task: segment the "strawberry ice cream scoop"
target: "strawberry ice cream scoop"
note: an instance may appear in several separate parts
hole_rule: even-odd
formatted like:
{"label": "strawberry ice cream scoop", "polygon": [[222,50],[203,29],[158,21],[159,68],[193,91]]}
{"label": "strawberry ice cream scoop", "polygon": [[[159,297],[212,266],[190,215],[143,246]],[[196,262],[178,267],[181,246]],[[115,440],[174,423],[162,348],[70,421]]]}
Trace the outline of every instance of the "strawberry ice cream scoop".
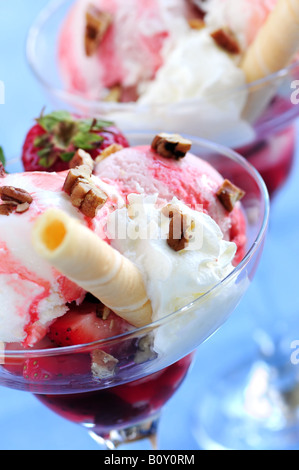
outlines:
{"label": "strawberry ice cream scoop", "polygon": [[107,203],[98,212],[95,218],[88,218],[78,209],[74,207],[70,198],[62,189],[68,172],[55,173],[39,172],[31,173],[27,173],[6,175],[0,179],[0,193],[2,201],[0,207],[0,252],[1,256],[0,271],[0,341],[7,342],[19,342],[26,346],[31,346],[44,337],[50,324],[57,318],[63,316],[68,310],[67,304],[73,303],[80,305],[87,293],[68,279],[57,272],[45,261],[37,255],[32,245],[32,229],[36,219],[40,215],[48,208],[55,207],[76,218],[86,225],[100,237],[105,238],[104,226],[106,218],[114,204],[118,205],[121,201],[114,186],[110,188],[96,178],[92,178],[96,185],[108,195]]}
{"label": "strawberry ice cream scoop", "polygon": [[[143,0],[137,2],[113,0],[109,1],[101,0],[92,1],[84,0],[74,5],[63,28],[60,40],[59,54],[60,66],[63,76],[67,81],[70,89],[78,90],[91,96],[100,96],[104,88],[111,88],[120,84],[129,89],[135,87],[139,81],[152,79],[158,68],[162,65],[161,48],[164,38],[169,34],[158,11],[156,0],[150,2]],[[86,25],[86,14],[90,5],[114,19],[103,35],[100,48],[91,56],[86,49],[84,41]],[[90,16],[95,16],[95,9]]]}
{"label": "strawberry ice cream scoop", "polygon": [[236,264],[241,261],[245,254],[246,234],[246,221],[241,207],[238,202],[233,211],[228,212],[217,196],[217,192],[223,183],[224,179],[209,163],[190,153],[180,160],[164,158],[148,146],[137,147],[124,149],[114,154],[97,164],[95,174],[108,184],[116,185],[117,189],[124,198],[133,193],[148,196],[158,195],[157,203],[163,205],[171,202],[174,197],[193,210],[202,211],[210,216],[219,225],[225,240],[233,242],[237,245],[237,252],[234,262]]}
{"label": "strawberry ice cream scoop", "polygon": [[103,98],[103,91],[121,85],[123,94],[122,101],[134,101],[136,97],[137,86],[153,79],[164,61],[162,51],[166,40],[169,36],[170,23],[175,31],[177,19],[186,16],[190,8],[189,3],[181,0],[171,0],[167,5],[159,0],[129,0],[125,2],[121,0],[82,0],[74,4],[64,23],[59,40],[59,56],[60,70],[69,90],[79,92],[90,98],[98,99]]}

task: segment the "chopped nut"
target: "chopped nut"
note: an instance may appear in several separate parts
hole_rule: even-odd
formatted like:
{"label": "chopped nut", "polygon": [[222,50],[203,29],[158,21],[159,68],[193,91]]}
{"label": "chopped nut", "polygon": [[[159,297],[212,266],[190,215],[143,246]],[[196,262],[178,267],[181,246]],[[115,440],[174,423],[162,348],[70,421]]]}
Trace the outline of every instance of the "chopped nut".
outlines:
{"label": "chopped nut", "polygon": [[141,338],[138,344],[138,348],[136,353],[134,357],[134,362],[137,364],[142,364],[157,357],[157,353],[154,350],[154,340],[153,336],[149,334]]}
{"label": "chopped nut", "polygon": [[86,217],[93,218],[96,216],[98,210],[102,207],[103,207],[107,200],[107,195],[97,187],[90,187],[90,190],[86,195],[81,205],[80,209],[81,211]]}
{"label": "chopped nut", "polygon": [[86,169],[85,165],[84,167],[79,167],[72,169],[69,171],[63,187],[63,190],[69,195],[71,195],[72,191],[73,188],[79,178],[83,180],[89,177],[90,175],[86,170]]}
{"label": "chopped nut", "polygon": [[169,204],[162,208],[162,214],[166,217],[173,218],[174,216],[174,214],[181,214],[180,210],[179,210],[178,206],[176,206],[172,204]]}
{"label": "chopped nut", "polygon": [[167,243],[170,248],[177,252],[185,249],[190,239],[189,232],[190,234],[190,225],[188,222],[187,216],[183,214],[179,211],[172,212],[169,228],[169,236],[167,240]]}
{"label": "chopped nut", "polygon": [[163,157],[178,160],[184,157],[190,150],[193,143],[189,140],[185,139],[179,135],[175,134],[171,134],[161,133],[155,137],[152,143],[152,149],[154,150]]}
{"label": "chopped nut", "polygon": [[241,49],[238,41],[236,37],[232,31],[228,28],[222,28],[212,33],[211,32],[211,36],[219,47],[232,54],[239,54],[241,53]]}
{"label": "chopped nut", "polygon": [[121,86],[118,85],[111,88],[107,94],[104,99],[105,102],[121,102],[122,90]]}
{"label": "chopped nut", "polygon": [[94,184],[91,178],[84,171],[86,166],[81,166],[69,171],[62,189],[70,196],[72,204],[82,212],[86,217],[93,218],[96,216],[98,210],[106,203],[108,196]]}
{"label": "chopped nut", "polygon": [[17,205],[13,203],[9,203],[5,204],[1,204],[0,207],[0,215],[8,216],[16,210]]}
{"label": "chopped nut", "polygon": [[14,202],[20,204],[26,203],[31,204],[33,200],[31,195],[26,191],[22,189],[13,187],[11,186],[3,186],[0,190],[0,194],[1,198],[3,201]]}
{"label": "chopped nut", "polygon": [[22,189],[9,186],[4,186],[0,188],[0,197],[4,203],[0,205],[0,215],[8,216],[13,212],[22,213],[28,210],[33,200],[31,195],[26,191]]}
{"label": "chopped nut", "polygon": [[188,22],[191,29],[199,30],[203,29],[206,25],[204,21],[202,19],[198,18],[192,18],[194,19],[190,19]]}
{"label": "chopped nut", "polygon": [[30,204],[26,202],[22,204],[18,204],[16,207],[16,212],[19,213],[23,213],[29,210]]}
{"label": "chopped nut", "polygon": [[101,154],[96,158],[95,162],[98,163],[109,157],[111,155],[120,151],[124,148],[122,145],[118,144],[112,144],[101,152]]}
{"label": "chopped nut", "polygon": [[111,313],[111,311],[108,307],[103,305],[104,304],[99,304],[96,309],[96,316],[101,319],[105,321],[106,320],[107,320]]}
{"label": "chopped nut", "polygon": [[90,191],[91,189],[90,183],[85,180],[80,178],[78,178],[72,188],[71,193],[71,200],[74,207],[80,208],[83,203],[85,198]]}
{"label": "chopped nut", "polygon": [[112,16],[108,13],[100,10],[92,4],[90,4],[87,9],[86,14],[85,42],[85,51],[87,56],[89,57],[93,56],[96,52],[100,44],[104,37],[112,22]]}
{"label": "chopped nut", "polygon": [[119,361],[112,356],[101,350],[97,350],[92,352],[92,373],[95,378],[104,379],[113,377],[115,374],[116,368]]}
{"label": "chopped nut", "polygon": [[87,168],[90,168],[91,172],[91,174],[94,168],[94,161],[90,155],[90,154],[81,149],[79,149],[75,154],[73,158],[70,162],[70,167],[71,169],[82,166],[87,167],[86,170],[87,172]]}
{"label": "chopped nut", "polygon": [[242,199],[245,195],[246,193],[242,190],[233,184],[228,180],[225,180],[218,191],[216,192],[217,196],[224,207],[228,212],[232,212],[237,202]]}

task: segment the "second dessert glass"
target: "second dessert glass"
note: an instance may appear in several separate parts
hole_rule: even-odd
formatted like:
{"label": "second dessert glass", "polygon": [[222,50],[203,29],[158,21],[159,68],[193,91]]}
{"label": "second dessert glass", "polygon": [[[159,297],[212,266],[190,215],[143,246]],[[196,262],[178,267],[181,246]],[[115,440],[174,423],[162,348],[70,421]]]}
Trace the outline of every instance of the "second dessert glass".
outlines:
{"label": "second dessert glass", "polygon": [[[192,137],[193,145],[192,152],[206,160],[235,184],[241,186],[247,192],[242,204],[248,223],[246,256],[230,275],[210,291],[182,309],[150,325],[105,341],[78,346],[55,348],[46,343],[43,349],[23,350],[13,344],[0,351],[0,385],[35,394],[40,401],[61,416],[84,427],[97,442],[109,450],[139,439],[155,437],[162,408],[182,383],[192,362],[196,348],[219,328],[227,319],[238,304],[249,287],[258,266],[266,235],[269,216],[269,199],[265,184],[254,168],[240,156],[229,149]],[[115,372],[99,379],[92,373],[93,355],[110,355],[118,361]],[[127,134],[131,145],[149,144],[154,136],[147,133]]]}
{"label": "second dessert glass", "polygon": [[[137,103],[119,103],[90,100],[83,96],[67,90],[61,76],[58,60],[58,40],[63,23],[75,0],[52,0],[40,14],[30,29],[27,41],[27,58],[34,75],[53,101],[54,108],[67,108],[71,111],[116,122],[120,128],[133,131],[162,129],[166,132],[178,132],[197,136],[233,148],[247,159],[259,171],[267,185],[270,196],[274,195],[286,181],[292,168],[295,152],[296,138],[294,123],[299,114],[296,91],[292,86],[299,77],[299,62],[263,79],[246,86],[230,89],[225,93],[216,90],[205,98],[188,100],[171,104],[154,103],[148,106],[144,106]],[[262,110],[258,115],[250,109],[245,116],[239,116],[235,109],[237,103],[245,103],[248,98]]]}

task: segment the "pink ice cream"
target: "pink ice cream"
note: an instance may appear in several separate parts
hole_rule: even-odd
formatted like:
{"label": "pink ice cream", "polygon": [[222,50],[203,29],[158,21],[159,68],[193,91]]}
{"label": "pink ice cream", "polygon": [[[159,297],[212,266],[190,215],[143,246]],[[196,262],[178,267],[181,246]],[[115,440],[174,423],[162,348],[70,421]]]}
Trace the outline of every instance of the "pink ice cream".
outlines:
{"label": "pink ice cream", "polygon": [[[169,30],[165,16],[165,11],[161,10],[160,0],[128,0],[124,2],[120,0],[84,0],[75,3],[68,16],[62,30],[59,45],[59,61],[63,77],[71,91],[78,91],[90,97],[100,98],[104,89],[112,88],[118,85],[122,85],[126,100],[135,97],[137,84],[153,79],[157,71],[162,65],[163,61],[161,52],[165,40],[169,35]],[[111,15],[113,21],[105,34],[97,51],[92,57],[87,57],[84,42],[86,23],[86,12],[91,3],[99,10]],[[185,15],[189,8],[184,2],[175,2],[166,15]]]}
{"label": "pink ice cream", "polygon": [[[190,295],[195,297],[204,290],[212,287],[233,269],[232,262],[237,263],[244,257],[246,238],[246,222],[239,202],[231,213],[225,209],[216,194],[224,179],[209,164],[189,153],[179,161],[165,158],[159,155],[149,146],[125,148],[107,157],[96,165],[90,181],[107,195],[107,201],[99,207],[94,218],[83,215],[82,211],[73,205],[72,199],[63,188],[68,172],[54,173],[38,172],[4,175],[0,178],[1,211],[0,220],[0,252],[2,261],[0,265],[0,341],[7,343],[20,343],[27,348],[33,346],[45,336],[55,320],[65,315],[69,310],[70,303],[84,306],[86,292],[58,272],[36,253],[32,241],[32,230],[36,219],[48,209],[54,207],[79,220],[102,239],[126,255],[126,248],[117,248],[118,238],[111,236],[109,229],[112,217],[126,213],[137,194],[145,198],[158,195],[155,205],[155,215],[175,199],[187,211],[192,211],[192,216],[202,219],[207,228],[204,234],[205,245],[191,252],[186,249],[179,253],[171,249],[164,238],[159,238],[159,248],[176,275],[180,269],[187,270],[190,280],[187,287],[191,290],[186,297],[186,303]],[[155,249],[152,245],[153,240],[150,236],[143,245],[129,237],[124,242],[132,245],[129,254],[137,265],[144,257],[144,249],[148,252],[146,265],[140,267],[151,288],[157,281],[157,275],[153,276],[152,255]],[[32,200],[24,212],[14,210],[5,217],[7,187],[24,190]],[[198,281],[198,270],[197,257],[203,265],[203,280],[208,282],[207,287]],[[162,313],[175,307],[169,294],[166,298]],[[169,274],[167,280],[172,283],[173,274]],[[190,259],[195,268],[189,269]],[[185,301],[183,287],[181,302]],[[153,295],[153,306],[158,295]],[[181,268],[176,268],[178,262],[182,264]],[[214,267],[209,267],[208,258]],[[143,217],[147,217],[145,208]]]}
{"label": "pink ice cream", "polygon": [[48,327],[54,319],[64,315],[68,310],[67,303],[75,302],[80,305],[86,294],[83,290],[53,269],[37,255],[32,245],[31,238],[32,227],[36,218],[47,209],[53,207],[59,208],[80,220],[101,237],[105,238],[104,224],[111,207],[120,199],[114,187],[109,188],[95,178],[97,183],[109,196],[109,202],[97,214],[95,219],[86,218],[80,211],[73,206],[69,197],[62,191],[67,172],[58,173],[35,172],[37,173],[10,174],[0,178],[0,188],[7,186],[23,189],[31,195],[33,200],[28,210],[22,213],[13,212],[8,216],[0,215],[0,252],[1,256],[0,271],[0,341],[7,342],[21,342],[26,346],[31,346],[45,335]]}
{"label": "pink ice cream", "polygon": [[149,147],[141,146],[139,147],[125,149],[112,155],[98,164],[95,170],[95,174],[108,184],[115,185],[120,194],[125,198],[132,193],[151,195],[158,195],[158,203],[164,205],[171,202],[174,197],[195,210],[203,211],[215,220],[223,233],[225,240],[234,242],[238,248],[235,263],[240,262],[245,254],[246,234],[246,222],[242,211],[238,204],[230,214],[226,211],[216,196],[216,194],[223,182],[223,178],[213,167],[203,160],[189,153],[179,161],[163,158]]}
{"label": "pink ice cream", "polygon": [[[96,100],[106,99],[111,89],[119,88],[119,95],[116,95],[116,101],[136,101],[144,104],[177,102],[194,98],[208,98],[212,88],[221,90],[224,84],[228,90],[245,85],[245,77],[238,66],[241,57],[276,4],[277,0],[170,0],[128,0],[124,2],[120,0],[77,0],[64,21],[59,40],[58,60],[62,76],[68,90]],[[235,34],[240,46],[240,54],[229,54],[211,39],[211,32],[228,27]],[[90,55],[86,50],[86,36],[95,34],[94,24],[86,18],[92,5],[93,11],[92,16],[97,22],[97,14],[109,15],[109,21],[105,25],[99,40],[95,44],[95,49]],[[204,17],[204,27],[197,30],[193,25]],[[224,76],[228,76],[226,84]]]}

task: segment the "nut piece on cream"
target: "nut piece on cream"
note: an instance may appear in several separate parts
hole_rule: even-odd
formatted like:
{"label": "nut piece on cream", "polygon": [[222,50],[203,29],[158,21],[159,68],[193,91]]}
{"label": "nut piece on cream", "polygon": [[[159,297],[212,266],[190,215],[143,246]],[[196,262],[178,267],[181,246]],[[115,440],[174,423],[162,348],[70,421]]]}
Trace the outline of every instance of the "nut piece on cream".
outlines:
{"label": "nut piece on cream", "polygon": [[33,201],[32,196],[26,191],[22,189],[11,186],[3,186],[0,190],[0,197],[3,202],[0,206],[0,215],[4,215],[7,216],[14,212],[21,213],[25,212],[29,209],[30,205]]}
{"label": "nut piece on cream", "polygon": [[227,52],[231,54],[239,54],[241,53],[241,49],[238,41],[236,37],[232,31],[229,28],[225,27],[227,28],[222,28],[217,30],[212,33],[211,32],[211,36],[219,47],[223,49]]}

